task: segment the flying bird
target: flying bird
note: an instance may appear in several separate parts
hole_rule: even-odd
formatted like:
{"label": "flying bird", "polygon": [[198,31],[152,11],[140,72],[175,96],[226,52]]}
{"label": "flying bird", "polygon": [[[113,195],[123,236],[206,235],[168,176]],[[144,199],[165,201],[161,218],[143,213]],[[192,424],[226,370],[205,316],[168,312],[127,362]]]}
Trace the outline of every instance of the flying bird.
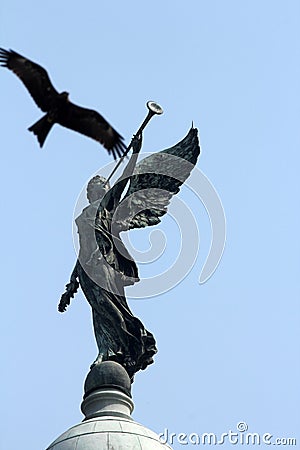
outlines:
{"label": "flying bird", "polygon": [[96,111],[79,106],[69,101],[69,93],[65,92],[59,93],[54,87],[50,80],[48,73],[43,67],[19,54],[12,50],[8,51],[0,47],[0,64],[14,72],[24,84],[39,108],[46,113],[43,117],[30,127],[29,131],[33,132],[37,137],[40,147],[42,147],[50,130],[55,123],[78,132],[99,142],[113,155],[114,159],[123,155],[126,150],[125,144],[121,135]]}

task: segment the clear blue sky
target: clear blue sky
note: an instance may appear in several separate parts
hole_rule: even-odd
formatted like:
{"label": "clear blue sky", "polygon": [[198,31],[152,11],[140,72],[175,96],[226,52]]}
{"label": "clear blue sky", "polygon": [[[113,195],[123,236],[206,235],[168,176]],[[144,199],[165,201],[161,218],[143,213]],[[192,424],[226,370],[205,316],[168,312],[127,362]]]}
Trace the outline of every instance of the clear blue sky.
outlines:
{"label": "clear blue sky", "polygon": [[[198,277],[208,252],[211,236],[209,221],[203,205],[183,190],[179,197],[192,209],[200,234],[200,247],[197,261],[188,276],[176,287],[159,296],[144,300],[129,299],[131,308],[155,335],[159,350],[153,366],[137,375],[133,388],[135,407],[134,418],[159,433],[165,429],[175,433],[226,433],[241,421],[247,422],[250,432],[269,433],[277,437],[297,437],[299,446],[299,296],[300,292],[299,137],[299,30],[300,8],[298,1],[206,1],[201,0],[140,2],[126,1],[49,2],[4,0],[1,5],[1,47],[14,49],[47,68],[57,89],[69,91],[73,102],[97,109],[119,130],[128,142],[145,116],[146,100],[157,100],[165,109],[164,115],[151,121],[144,135],[144,152],[157,151],[176,143],[185,135],[193,120],[200,133],[202,153],[198,166],[214,185],[222,201],[227,220],[227,243],[221,263],[207,284],[198,285]],[[1,341],[2,345],[0,449],[45,449],[59,434],[82,419],[79,409],[84,378],[96,354],[89,306],[81,294],[77,295],[66,314],[57,313],[57,304],[76,259],[72,237],[72,218],[76,200],[87,180],[101,167],[112,161],[96,142],[57,126],[53,129],[42,151],[27,128],[42,115],[19,80],[7,70],[0,69],[2,219],[1,223],[2,287]],[[181,235],[166,217],[162,227],[168,240],[166,250],[172,252]],[[142,229],[133,239],[140,250],[147,249],[149,232]],[[154,273],[159,273],[165,263],[158,260],[152,264]],[[175,443],[173,449],[197,447]]]}

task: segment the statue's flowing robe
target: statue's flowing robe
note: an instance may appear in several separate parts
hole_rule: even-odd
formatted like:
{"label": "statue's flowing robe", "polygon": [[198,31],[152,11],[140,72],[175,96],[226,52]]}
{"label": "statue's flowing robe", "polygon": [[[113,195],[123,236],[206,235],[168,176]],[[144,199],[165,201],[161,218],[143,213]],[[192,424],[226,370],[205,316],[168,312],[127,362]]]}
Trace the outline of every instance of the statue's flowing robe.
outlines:
{"label": "statue's flowing robe", "polygon": [[112,232],[113,215],[118,202],[118,196],[113,188],[109,194],[110,198],[101,203],[100,200],[92,203],[84,209],[76,221],[78,229],[80,242],[80,250],[76,269],[81,287],[92,308],[94,329],[96,339],[99,351],[99,355],[102,360],[114,360],[124,365],[131,376],[140,369],[144,369],[153,362],[153,356],[157,351],[153,335],[145,329],[140,320],[133,315],[128,306],[125,296],[124,287],[139,281],[137,265],[129,254],[120,237],[117,228]]}

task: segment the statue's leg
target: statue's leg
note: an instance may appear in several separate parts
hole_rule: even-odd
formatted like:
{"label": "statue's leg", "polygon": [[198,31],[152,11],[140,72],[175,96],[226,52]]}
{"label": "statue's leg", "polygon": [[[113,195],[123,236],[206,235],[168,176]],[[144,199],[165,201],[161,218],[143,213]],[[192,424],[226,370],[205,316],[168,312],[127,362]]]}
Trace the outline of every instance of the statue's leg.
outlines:
{"label": "statue's leg", "polygon": [[91,366],[91,368],[101,363],[102,361],[108,359],[106,358],[105,358],[107,351],[107,343],[101,325],[101,317],[99,313],[94,309],[92,311],[93,317],[93,321],[95,338],[97,343],[98,351],[98,355],[97,357]]}
{"label": "statue's leg", "polygon": [[98,355],[92,366],[99,364],[103,361],[109,360],[113,360],[122,364],[124,363],[124,356],[128,354],[128,338],[124,318],[113,304],[106,304],[106,311],[102,311],[100,312],[95,309],[92,310],[93,317],[94,333],[98,348]]}

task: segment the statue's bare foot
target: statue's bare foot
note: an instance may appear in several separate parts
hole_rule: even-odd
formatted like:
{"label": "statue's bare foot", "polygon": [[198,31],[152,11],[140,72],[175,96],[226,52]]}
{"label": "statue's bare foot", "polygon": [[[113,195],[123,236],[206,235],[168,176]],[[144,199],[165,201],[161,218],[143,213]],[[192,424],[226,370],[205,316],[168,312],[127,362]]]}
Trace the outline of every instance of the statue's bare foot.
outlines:
{"label": "statue's bare foot", "polygon": [[136,365],[136,361],[131,358],[130,356],[126,356],[124,359],[124,366],[130,368]]}
{"label": "statue's bare foot", "polygon": [[136,362],[135,360],[131,358],[132,357],[128,355],[124,357],[123,365],[127,372],[130,378],[131,383],[133,383],[134,379],[135,370],[136,366]]}

